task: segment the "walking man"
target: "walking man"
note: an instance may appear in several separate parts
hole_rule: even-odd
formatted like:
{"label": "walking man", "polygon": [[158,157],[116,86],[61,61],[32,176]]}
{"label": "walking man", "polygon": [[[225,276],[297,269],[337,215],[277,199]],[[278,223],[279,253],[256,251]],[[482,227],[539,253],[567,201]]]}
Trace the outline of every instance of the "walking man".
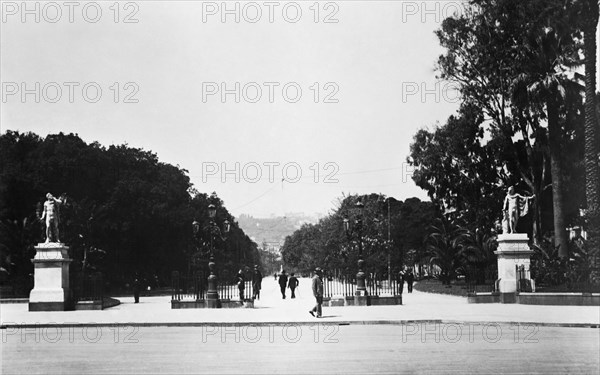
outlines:
{"label": "walking man", "polygon": [[398,273],[398,294],[401,295],[402,295],[404,287],[405,276],[403,270],[400,270]]}
{"label": "walking man", "polygon": [[262,278],[263,278],[262,274],[259,270],[257,265],[254,266],[254,271],[252,283],[253,291],[253,299],[260,299],[260,293],[262,282]]}
{"label": "walking man", "polygon": [[242,303],[243,303],[244,299],[245,279],[245,277],[242,270],[240,269],[236,277],[236,281],[239,291],[239,298]]}
{"label": "walking man", "polygon": [[294,276],[294,273],[291,273],[291,277],[290,277],[288,282],[288,286],[291,290],[291,298],[294,299],[295,297],[295,290],[299,283],[298,279]]}
{"label": "walking man", "polygon": [[288,281],[288,277],[285,270],[282,270],[282,272],[279,277],[279,283],[282,296],[283,300],[284,299],[286,298],[286,294],[285,294]]}
{"label": "walking man", "polygon": [[407,285],[408,293],[412,293],[413,288],[414,276],[412,270],[408,270],[407,274],[405,275],[405,279],[407,283]]}
{"label": "walking man", "polygon": [[313,294],[316,299],[316,305],[308,312],[314,317],[317,313],[316,317],[321,319],[322,315],[323,289],[322,271],[318,266],[315,270],[315,274],[312,279],[312,288]]}

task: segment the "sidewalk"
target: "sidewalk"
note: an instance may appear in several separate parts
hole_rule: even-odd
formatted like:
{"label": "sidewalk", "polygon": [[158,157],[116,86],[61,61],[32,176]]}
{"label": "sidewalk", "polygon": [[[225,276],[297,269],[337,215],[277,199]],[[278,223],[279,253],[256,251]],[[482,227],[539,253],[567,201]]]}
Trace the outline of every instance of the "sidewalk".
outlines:
{"label": "sidewalk", "polygon": [[50,326],[55,325],[116,325],[173,326],[257,324],[313,324],[317,322],[324,324],[397,324],[417,322],[460,323],[486,323],[529,324],[555,326],[564,326],[600,328],[600,306],[553,306],[510,304],[468,304],[467,299],[463,297],[416,292],[403,295],[403,305],[387,306],[370,306],[324,307],[322,320],[309,316],[308,311],[314,304],[309,279],[301,279],[296,299],[289,299],[289,288],[285,300],[280,297],[278,284],[271,278],[264,278],[260,300],[255,301],[255,309],[170,309],[170,296],[150,297],[141,298],[139,304],[134,304],[132,297],[120,297],[121,305],[100,311],[34,312],[28,312],[28,304],[0,304],[0,328],[36,325]]}

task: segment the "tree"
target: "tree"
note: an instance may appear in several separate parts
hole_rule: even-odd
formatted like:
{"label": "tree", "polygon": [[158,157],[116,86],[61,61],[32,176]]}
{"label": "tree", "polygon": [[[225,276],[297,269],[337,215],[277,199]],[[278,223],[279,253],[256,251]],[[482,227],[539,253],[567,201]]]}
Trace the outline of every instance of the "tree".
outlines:
{"label": "tree", "polygon": [[[412,248],[421,248],[426,228],[432,223],[436,210],[431,202],[422,202],[416,198],[411,198],[403,202],[377,194],[370,194],[361,196],[352,195],[343,197],[336,210],[315,224],[306,224],[286,238],[281,251],[285,267],[305,272],[309,272],[318,266],[335,273],[354,274],[358,271],[358,238],[354,237],[350,242],[346,237],[343,226],[343,217],[353,218],[351,211],[359,199],[364,205],[362,235],[363,255],[368,271],[384,274],[388,271],[388,253],[394,269],[401,268],[405,263],[405,254]],[[389,224],[391,241],[387,241],[387,236],[382,227],[387,224],[389,202]]]}
{"label": "tree", "polygon": [[483,123],[483,113],[473,105],[465,105],[460,108],[458,115],[450,117],[445,125],[437,128],[432,132],[422,129],[417,132],[410,147],[411,153],[407,160],[415,168],[412,177],[416,184],[427,191],[430,198],[442,212],[454,211],[460,214],[461,218],[474,228],[479,227],[493,228],[500,215],[502,201],[497,198],[502,194],[501,186],[507,184],[508,178],[503,170],[501,149],[495,141],[486,142],[484,138]]}
{"label": "tree", "polygon": [[[600,2],[596,0],[582,0],[578,2],[581,6],[581,18],[583,22],[585,67],[585,160],[586,182],[586,198],[587,208],[586,215],[588,222],[589,246],[597,255],[600,250],[600,167],[599,162],[600,126],[595,108],[596,97],[595,93],[596,85],[596,30],[599,19]],[[600,267],[600,257],[596,256],[596,267]]]}
{"label": "tree", "polygon": [[537,118],[547,120],[547,141],[544,149],[549,154],[552,180],[553,216],[555,239],[555,244],[559,249],[560,256],[564,257],[568,256],[568,240],[565,223],[564,194],[563,180],[565,176],[563,155],[567,138],[563,128],[560,112],[567,112],[565,102],[572,97],[579,97],[580,88],[576,80],[568,78],[567,74],[580,64],[578,53],[580,47],[576,39],[572,38],[572,33],[556,13],[563,11],[562,7],[554,8],[550,7],[545,10],[548,15],[545,24],[541,21],[539,28],[533,29],[527,37],[522,40],[524,46],[521,64],[522,71],[513,83],[513,101],[516,105],[533,114]]}
{"label": "tree", "polygon": [[[565,217],[562,192],[572,188],[561,186],[571,168],[561,168],[561,163],[566,161],[558,155],[560,149],[568,149],[574,140],[564,136],[567,120],[561,117],[565,111],[558,111],[557,105],[562,104],[564,108],[574,106],[563,101],[562,88],[571,82],[560,71],[575,61],[568,62],[577,54],[578,46],[577,39],[569,25],[561,1],[472,0],[468,3],[465,14],[445,19],[437,35],[447,52],[439,58],[438,63],[441,78],[456,82],[459,86],[464,106],[471,105],[481,109],[485,117],[481,124],[485,131],[485,138],[501,146],[498,155],[507,178],[502,178],[504,186],[519,184],[522,179],[529,192],[534,195],[531,231],[533,242],[538,243],[542,236],[546,206],[546,189],[554,185],[553,198],[557,232],[557,241],[564,242]],[[538,95],[529,95],[520,103],[515,100],[515,84],[519,81],[528,81],[529,94],[537,91]],[[550,133],[544,125],[546,118],[550,124]],[[578,104],[577,98],[570,101]]]}
{"label": "tree", "polygon": [[463,239],[463,235],[467,233],[467,230],[453,224],[449,221],[443,218],[439,218],[430,226],[430,231],[425,240],[426,248],[430,263],[439,267],[440,271],[439,277],[443,284],[448,284],[456,278],[463,263],[461,251],[462,249],[461,242]]}
{"label": "tree", "polygon": [[[0,240],[14,264],[13,281],[28,278],[32,269],[30,259],[34,244],[42,240],[41,224],[34,213],[47,192],[67,195],[69,203],[61,208],[61,239],[70,246],[75,269],[85,263],[103,272],[111,285],[122,287],[137,274],[142,278],[167,278],[173,270],[187,269],[195,249],[192,225],[195,216],[208,221],[207,209],[210,198],[219,206],[217,222],[227,219],[232,223],[232,231],[227,242],[219,245],[222,250],[218,254],[221,270],[231,271],[239,266],[253,263],[259,258],[256,246],[243,232],[218,198],[196,193],[192,200],[193,189],[186,170],[161,162],[154,153],[124,145],[104,147],[97,143],[88,144],[74,134],[53,134],[43,138],[34,134],[8,131],[0,137],[0,236]],[[104,259],[93,259],[92,249],[102,249],[105,253]]]}

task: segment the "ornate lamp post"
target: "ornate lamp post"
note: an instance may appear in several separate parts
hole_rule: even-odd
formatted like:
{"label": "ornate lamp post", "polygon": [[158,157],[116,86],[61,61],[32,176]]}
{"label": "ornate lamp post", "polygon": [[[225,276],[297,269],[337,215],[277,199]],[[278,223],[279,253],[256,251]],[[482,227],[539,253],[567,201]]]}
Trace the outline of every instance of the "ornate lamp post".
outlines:
{"label": "ornate lamp post", "polygon": [[[230,224],[228,220],[223,221],[223,229],[221,230],[215,221],[216,213],[216,207],[212,204],[208,205],[209,220],[210,220],[208,228],[210,236],[210,246],[209,261],[208,265],[210,273],[208,277],[207,298],[207,307],[212,308],[218,307],[218,302],[219,298],[217,288],[217,277],[215,273],[215,269],[216,265],[214,259],[214,241],[216,237],[220,238],[222,241],[226,241],[226,236],[229,232],[230,228]],[[193,223],[195,233],[199,233],[200,225],[196,220]]]}
{"label": "ornate lamp post", "polygon": [[355,236],[357,240],[359,252],[358,253],[358,262],[357,285],[356,296],[367,296],[366,286],[365,282],[364,261],[362,258],[363,253],[362,234],[363,216],[364,204],[359,200],[355,205],[353,210],[354,222],[353,224],[348,218],[344,218],[343,222],[345,231],[348,239],[350,242]]}

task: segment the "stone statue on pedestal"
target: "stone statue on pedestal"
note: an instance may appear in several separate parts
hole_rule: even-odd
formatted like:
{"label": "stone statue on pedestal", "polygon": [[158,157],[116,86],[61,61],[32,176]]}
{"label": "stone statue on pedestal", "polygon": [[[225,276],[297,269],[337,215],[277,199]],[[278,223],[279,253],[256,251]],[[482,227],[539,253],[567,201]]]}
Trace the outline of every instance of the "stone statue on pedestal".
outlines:
{"label": "stone statue on pedestal", "polygon": [[59,199],[54,197],[51,193],[47,193],[46,197],[47,199],[43,206],[43,212],[40,221],[45,219],[46,231],[46,239],[45,243],[54,242],[60,243],[58,226],[60,219],[60,205],[64,203],[64,198]]}
{"label": "stone statue on pedestal", "polygon": [[504,234],[511,233],[516,233],[517,224],[520,217],[525,216],[528,212],[529,207],[528,204],[530,199],[533,199],[533,196],[528,197],[515,193],[515,189],[512,185],[509,189],[504,201],[503,208],[503,219],[502,226]]}

